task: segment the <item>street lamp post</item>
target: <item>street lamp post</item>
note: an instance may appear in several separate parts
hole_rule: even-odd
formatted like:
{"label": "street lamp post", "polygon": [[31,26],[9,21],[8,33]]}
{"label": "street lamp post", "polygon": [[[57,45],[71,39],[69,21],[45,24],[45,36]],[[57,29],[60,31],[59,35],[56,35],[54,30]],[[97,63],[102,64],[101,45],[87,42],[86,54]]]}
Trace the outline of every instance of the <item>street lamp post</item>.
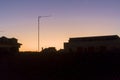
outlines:
{"label": "street lamp post", "polygon": [[49,16],[38,16],[38,53],[40,50],[40,22],[41,18],[47,17],[51,17]]}

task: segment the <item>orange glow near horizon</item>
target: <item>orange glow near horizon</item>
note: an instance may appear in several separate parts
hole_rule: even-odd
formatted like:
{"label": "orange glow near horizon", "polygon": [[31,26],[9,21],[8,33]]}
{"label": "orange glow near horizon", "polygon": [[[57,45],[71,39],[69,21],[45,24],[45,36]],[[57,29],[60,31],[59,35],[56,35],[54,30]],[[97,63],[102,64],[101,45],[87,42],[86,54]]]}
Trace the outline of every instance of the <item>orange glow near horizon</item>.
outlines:
{"label": "orange glow near horizon", "polygon": [[[59,29],[61,28],[59,27],[63,25],[59,25],[58,28],[58,30],[55,30],[56,28],[52,30],[51,31],[48,27],[49,31],[48,33],[48,29],[46,32],[44,28],[42,32],[41,30],[40,39],[40,51],[42,47],[45,48],[52,47],[56,47],[57,50],[62,49],[63,49],[64,43],[65,42],[66,42],[70,39],[68,38],[75,37],[80,37],[95,36],[109,35],[113,35],[115,33],[112,33],[113,28],[111,27],[109,26],[111,25],[105,24],[107,25],[103,24],[99,25],[96,26],[97,22],[96,24],[90,24],[92,25],[88,24],[89,25],[83,24],[81,25],[81,23],[80,26],[84,26],[85,27],[78,27],[79,25],[75,25],[76,27],[73,27],[73,25],[66,25],[70,27],[66,27],[68,28],[61,30],[63,29]],[[20,38],[23,40],[18,42],[21,42],[23,44],[20,49],[20,51],[37,51],[37,45],[38,47],[37,40],[37,34],[36,36],[34,32],[34,35],[25,37],[26,38]],[[108,25],[109,27],[109,33],[107,30],[107,26],[105,29],[104,25],[105,26]],[[102,29],[100,26],[104,27],[104,30],[100,30]],[[69,28],[68,32],[66,29]],[[47,24],[46,26],[48,26]]]}

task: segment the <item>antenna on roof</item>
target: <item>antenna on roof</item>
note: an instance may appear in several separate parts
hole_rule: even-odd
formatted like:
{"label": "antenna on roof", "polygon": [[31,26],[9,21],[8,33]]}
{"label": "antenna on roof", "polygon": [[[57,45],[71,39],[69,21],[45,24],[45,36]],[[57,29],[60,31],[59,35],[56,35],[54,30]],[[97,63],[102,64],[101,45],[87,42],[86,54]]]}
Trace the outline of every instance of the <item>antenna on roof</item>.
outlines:
{"label": "antenna on roof", "polygon": [[40,27],[40,22],[41,18],[48,17],[52,16],[50,15],[46,16],[38,16],[38,51],[39,53],[40,43],[39,39],[40,41],[40,29],[39,31]]}

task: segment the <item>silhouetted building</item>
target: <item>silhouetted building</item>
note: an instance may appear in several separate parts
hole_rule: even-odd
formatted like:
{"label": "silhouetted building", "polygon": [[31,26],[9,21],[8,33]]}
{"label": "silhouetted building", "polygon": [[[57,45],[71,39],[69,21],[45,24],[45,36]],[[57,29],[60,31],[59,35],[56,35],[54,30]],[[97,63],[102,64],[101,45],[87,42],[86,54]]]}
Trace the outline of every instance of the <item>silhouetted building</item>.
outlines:
{"label": "silhouetted building", "polygon": [[15,54],[19,52],[19,49],[21,44],[17,42],[17,39],[15,38],[11,38],[1,37],[0,40],[0,54],[4,54],[2,55],[7,54]]}
{"label": "silhouetted building", "polygon": [[71,38],[70,37],[69,42],[65,42],[64,44],[64,48],[65,52],[76,52],[79,53],[77,52],[82,53],[90,53],[101,52],[114,51],[112,50],[116,51],[114,50],[120,50],[120,37],[117,35],[110,35],[106,36],[100,36],[86,37],[75,38]]}

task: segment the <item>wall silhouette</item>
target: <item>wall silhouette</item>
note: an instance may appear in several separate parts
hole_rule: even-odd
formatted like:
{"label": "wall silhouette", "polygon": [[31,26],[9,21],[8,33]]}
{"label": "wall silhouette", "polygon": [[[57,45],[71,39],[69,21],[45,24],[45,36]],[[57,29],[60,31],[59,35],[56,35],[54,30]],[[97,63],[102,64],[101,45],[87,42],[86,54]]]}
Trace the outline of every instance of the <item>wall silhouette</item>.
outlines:
{"label": "wall silhouette", "polygon": [[65,52],[72,52],[87,53],[94,53],[105,52],[109,52],[115,50],[120,50],[120,37],[116,35],[109,35],[107,36],[100,36],[86,37],[72,38],[69,39],[69,42],[65,43],[64,44],[64,48]]}

